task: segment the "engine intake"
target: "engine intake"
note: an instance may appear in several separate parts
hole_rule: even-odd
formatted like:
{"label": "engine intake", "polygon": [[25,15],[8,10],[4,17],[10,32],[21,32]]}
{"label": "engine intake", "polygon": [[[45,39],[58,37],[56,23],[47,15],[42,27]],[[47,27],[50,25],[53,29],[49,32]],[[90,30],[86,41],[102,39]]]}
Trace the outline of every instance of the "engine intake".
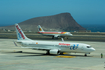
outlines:
{"label": "engine intake", "polygon": [[52,54],[58,54],[60,52],[56,49],[52,49],[54,50],[50,50],[49,53]]}

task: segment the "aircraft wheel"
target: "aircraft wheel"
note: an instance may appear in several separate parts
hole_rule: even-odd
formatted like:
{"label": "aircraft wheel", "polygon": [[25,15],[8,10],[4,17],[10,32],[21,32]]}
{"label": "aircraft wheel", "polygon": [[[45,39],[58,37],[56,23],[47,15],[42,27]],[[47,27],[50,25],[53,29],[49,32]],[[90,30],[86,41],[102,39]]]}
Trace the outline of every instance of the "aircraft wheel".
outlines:
{"label": "aircraft wheel", "polygon": [[60,55],[64,55],[63,52],[60,52]]}
{"label": "aircraft wheel", "polygon": [[87,54],[83,55],[86,56],[87,56]]}
{"label": "aircraft wheel", "polygon": [[54,39],[54,36],[52,36],[52,39]]}
{"label": "aircraft wheel", "polygon": [[17,51],[17,53],[22,53],[22,51]]}
{"label": "aircraft wheel", "polygon": [[51,54],[49,52],[49,49],[46,53],[47,55]]}

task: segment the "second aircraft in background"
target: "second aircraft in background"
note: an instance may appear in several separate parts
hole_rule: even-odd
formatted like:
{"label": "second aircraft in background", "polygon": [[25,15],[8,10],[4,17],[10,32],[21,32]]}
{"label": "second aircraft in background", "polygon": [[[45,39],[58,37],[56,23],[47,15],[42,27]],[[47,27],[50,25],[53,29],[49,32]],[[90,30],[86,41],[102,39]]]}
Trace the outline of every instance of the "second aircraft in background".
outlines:
{"label": "second aircraft in background", "polygon": [[38,33],[43,35],[46,36],[52,36],[52,39],[60,37],[64,37],[62,38],[67,37],[67,40],[69,36],[71,36],[73,35],[69,32],[50,32],[44,31],[40,25],[38,25],[38,30],[39,32]]}

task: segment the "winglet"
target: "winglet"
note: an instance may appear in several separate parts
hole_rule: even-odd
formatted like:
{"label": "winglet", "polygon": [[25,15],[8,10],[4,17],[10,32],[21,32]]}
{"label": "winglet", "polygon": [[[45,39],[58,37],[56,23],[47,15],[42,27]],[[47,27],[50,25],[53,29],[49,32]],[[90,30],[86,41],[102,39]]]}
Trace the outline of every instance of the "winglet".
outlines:
{"label": "winglet", "polygon": [[64,40],[65,39],[61,38],[62,42],[64,42]]}
{"label": "winglet", "polygon": [[13,41],[16,47],[18,45]]}

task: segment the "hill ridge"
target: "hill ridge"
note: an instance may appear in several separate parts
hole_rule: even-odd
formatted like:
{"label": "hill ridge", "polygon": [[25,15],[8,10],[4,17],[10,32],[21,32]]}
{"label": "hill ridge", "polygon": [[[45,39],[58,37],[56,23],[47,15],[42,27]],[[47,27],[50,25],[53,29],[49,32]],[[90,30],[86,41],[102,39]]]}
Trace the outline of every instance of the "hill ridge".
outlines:
{"label": "hill ridge", "polygon": [[[75,21],[71,15],[72,14],[65,12],[67,13],[62,13],[50,16],[46,16],[33,18],[26,20],[22,22],[18,23],[22,29],[23,30],[38,31],[37,26],[37,25],[41,25],[43,29],[49,31],[49,30],[60,31],[67,31],[82,30],[87,30],[84,28]],[[3,27],[1,28],[11,29],[9,30],[14,30],[13,24],[12,26]]]}

